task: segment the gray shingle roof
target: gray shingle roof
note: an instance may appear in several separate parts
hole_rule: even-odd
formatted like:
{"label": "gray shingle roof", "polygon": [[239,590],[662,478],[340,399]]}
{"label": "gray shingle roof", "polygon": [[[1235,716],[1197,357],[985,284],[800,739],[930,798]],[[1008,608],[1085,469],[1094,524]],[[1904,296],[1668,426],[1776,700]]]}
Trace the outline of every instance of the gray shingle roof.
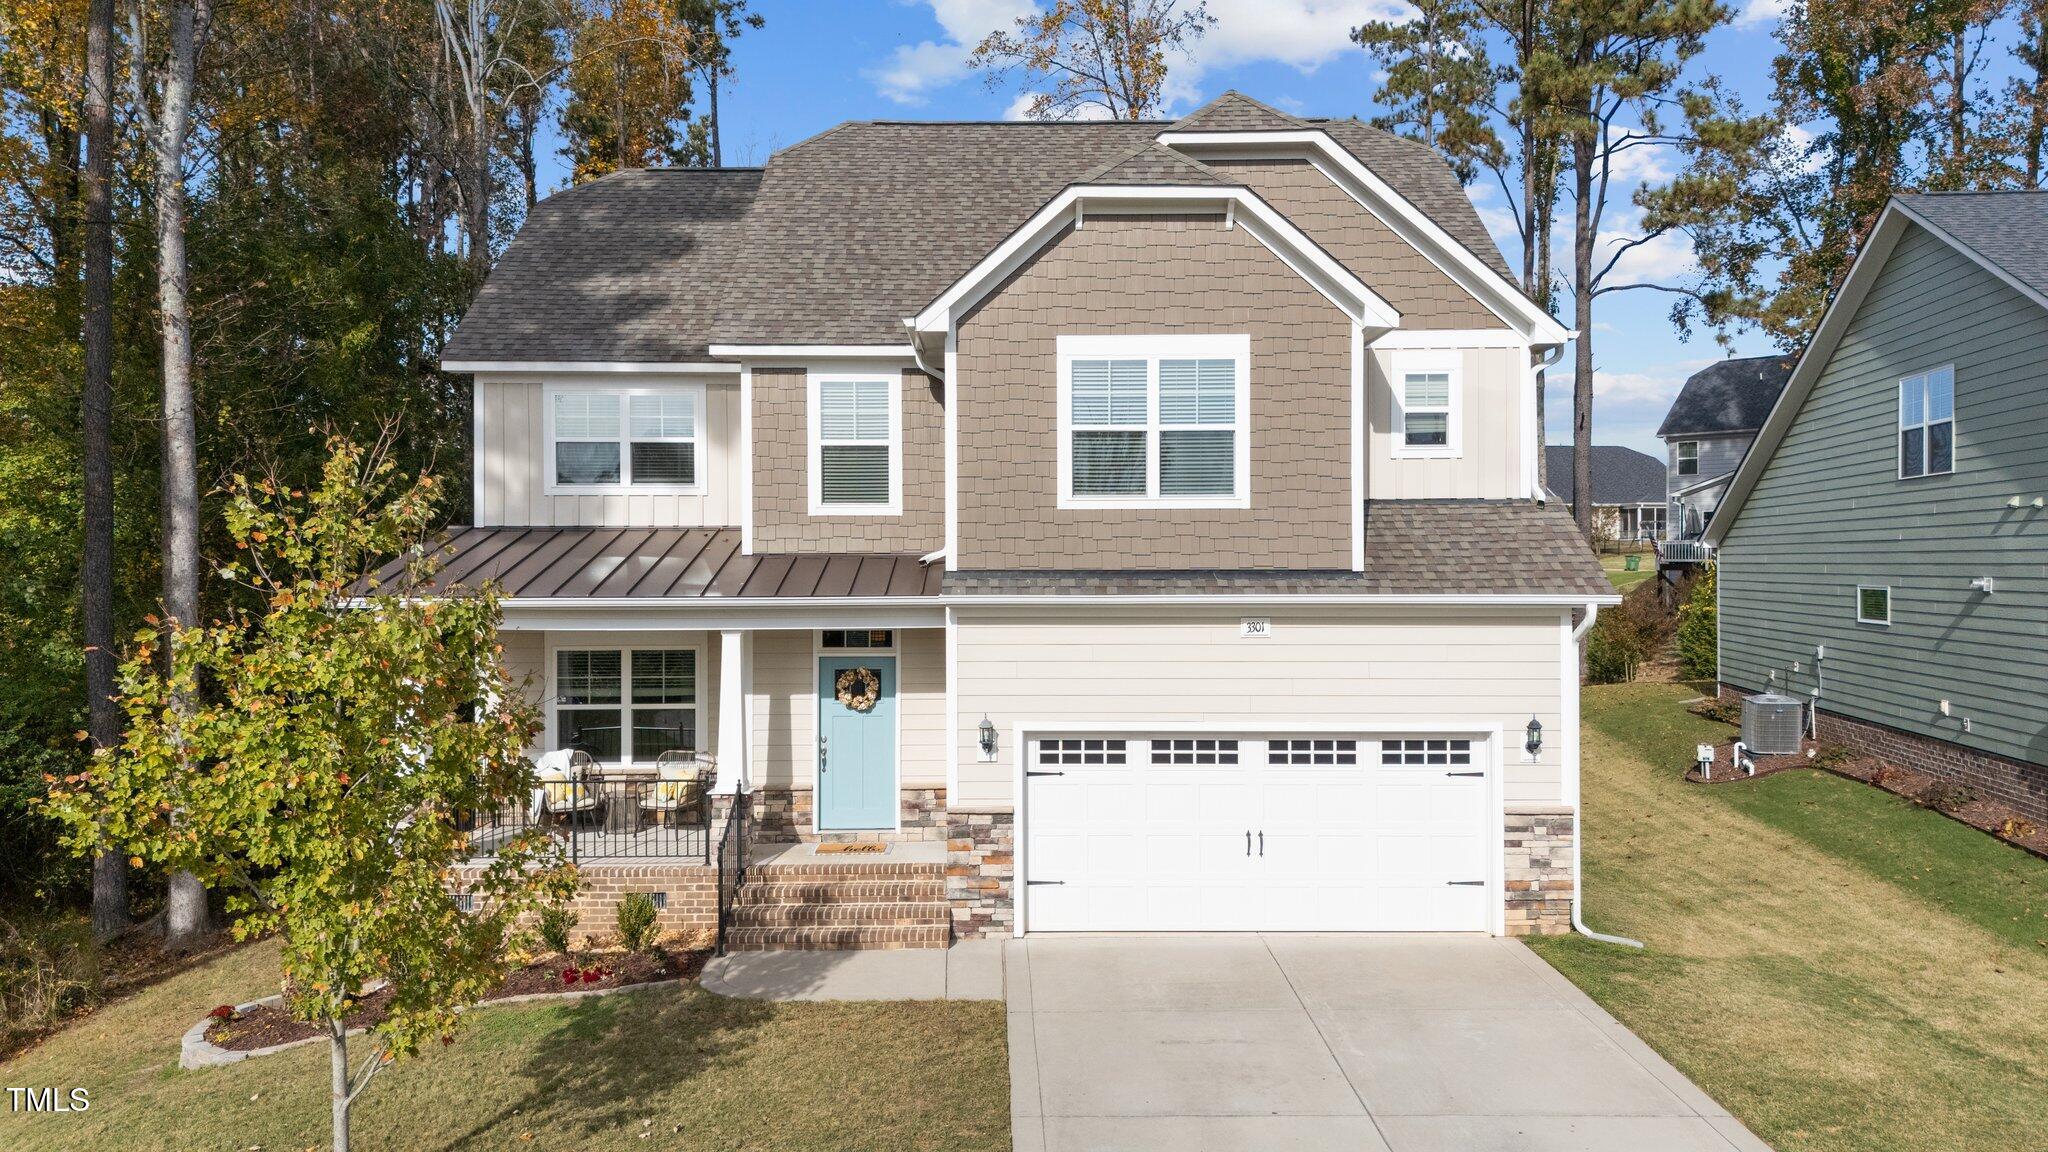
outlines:
{"label": "gray shingle roof", "polygon": [[[1592,449],[1591,469],[1593,497],[1596,505],[1662,504],[1666,497],[1666,464],[1656,458],[1630,448],[1611,445],[1595,445]],[[1561,502],[1570,503],[1574,489],[1573,448],[1569,445],[1547,445],[1545,449],[1548,488]]]}
{"label": "gray shingle roof", "polygon": [[619,172],[549,197],[534,208],[513,244],[506,250],[441,354],[445,360],[620,361],[681,361],[706,359],[707,318],[734,272],[729,257],[741,223],[763,180],[761,169],[648,169]]}
{"label": "gray shingle roof", "polygon": [[2000,191],[1912,194],[1895,197],[1899,204],[2041,295],[2048,295],[2048,191]]}
{"label": "gray shingle roof", "polygon": [[1367,503],[1365,571],[960,571],[946,574],[943,588],[948,595],[1157,595],[1180,594],[1529,595],[1612,596],[1613,589],[1562,505],[1520,501],[1456,501],[1406,500]]}
{"label": "gray shingle roof", "polygon": [[[919,564],[917,556],[882,554],[740,554],[741,534],[737,527],[674,529],[562,527],[455,527],[443,537],[444,562],[427,591],[477,587],[491,580],[507,598],[700,598],[920,597],[938,594],[941,574],[937,566]],[[382,568],[375,578],[386,585],[397,578],[405,563],[398,559]]]}
{"label": "gray shingle roof", "polygon": [[1066,186],[1085,179],[1183,184],[1232,183],[1204,165],[1150,144],[1166,128],[1320,128],[1496,271],[1510,274],[1452,171],[1426,146],[1353,121],[1291,118],[1232,92],[1180,122],[847,122],[776,154],[764,170],[644,170],[617,174],[552,196],[533,210],[443,353],[446,360],[565,360],[676,361],[702,359],[708,344],[903,343],[903,318],[914,315]]}
{"label": "gray shingle roof", "polygon": [[1224,132],[1298,130],[1307,125],[1302,119],[1289,115],[1233,90],[1229,90],[1174,123],[1173,130],[1193,132]]}
{"label": "gray shingle roof", "polygon": [[1661,437],[1693,433],[1706,434],[1760,430],[1785,385],[1798,358],[1792,354],[1725,359],[1689,376],[1656,433]]}

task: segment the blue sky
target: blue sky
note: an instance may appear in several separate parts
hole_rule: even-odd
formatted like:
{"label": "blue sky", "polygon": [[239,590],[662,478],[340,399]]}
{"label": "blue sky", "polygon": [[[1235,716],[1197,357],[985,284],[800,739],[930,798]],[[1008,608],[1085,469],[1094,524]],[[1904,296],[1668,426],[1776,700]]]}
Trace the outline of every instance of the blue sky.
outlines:
{"label": "blue sky", "polygon": [[[736,79],[721,97],[725,159],[731,164],[760,164],[774,151],[849,119],[982,119],[1015,116],[1020,99],[1014,89],[991,90],[964,63],[975,40],[1031,8],[1030,0],[838,0],[804,3],[755,0],[767,27],[746,32],[735,47]],[[1350,26],[1402,10],[1396,0],[1208,0],[1218,22],[1188,61],[1177,62],[1169,77],[1170,113],[1186,112],[1231,87],[1283,109],[1306,115],[1374,115],[1375,67],[1346,37]],[[1641,291],[1605,295],[1596,306],[1594,439],[1663,455],[1653,433],[1678,386],[1692,372],[1727,353],[1703,333],[1682,344],[1668,320],[1669,296]],[[1778,0],[1729,0],[1740,14],[1735,24],[1717,31],[1691,67],[1694,78],[1717,73],[1755,108],[1767,103]],[[1632,254],[1627,268],[1643,279],[1676,280],[1691,263],[1683,241],[1665,238]],[[1552,374],[1548,402],[1550,443],[1569,441],[1570,352]],[[1518,246],[1499,194],[1477,184],[1469,190],[1513,266],[1519,266]],[[1666,176],[1676,159],[1645,148],[1631,167],[1636,180]],[[1619,187],[1610,204],[1608,229],[1624,234],[1634,213]],[[1736,355],[1773,352],[1770,342],[1750,333],[1737,338]],[[543,184],[559,187],[567,178],[560,157],[551,157]],[[1569,207],[1560,206],[1561,244],[1569,244]]]}

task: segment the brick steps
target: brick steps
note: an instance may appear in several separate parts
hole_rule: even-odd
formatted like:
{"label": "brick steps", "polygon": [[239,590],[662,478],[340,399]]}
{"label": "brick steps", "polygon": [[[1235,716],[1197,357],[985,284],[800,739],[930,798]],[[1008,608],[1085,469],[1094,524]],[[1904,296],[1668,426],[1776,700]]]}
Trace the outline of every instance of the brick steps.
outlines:
{"label": "brick steps", "polygon": [[734,928],[728,932],[727,945],[729,951],[746,952],[797,950],[843,950],[945,948],[950,944],[950,926],[944,923],[935,925],[897,926],[863,925],[757,927]]}
{"label": "brick steps", "polygon": [[834,950],[947,947],[951,938],[951,912],[946,898],[945,869],[940,863],[858,861],[760,865],[750,869],[736,898],[726,946],[733,951]]}

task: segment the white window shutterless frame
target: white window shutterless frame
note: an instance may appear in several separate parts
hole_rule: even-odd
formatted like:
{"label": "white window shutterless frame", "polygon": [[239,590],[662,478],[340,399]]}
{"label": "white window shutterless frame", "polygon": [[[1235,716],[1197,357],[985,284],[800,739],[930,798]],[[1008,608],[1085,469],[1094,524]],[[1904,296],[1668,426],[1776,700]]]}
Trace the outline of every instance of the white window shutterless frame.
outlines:
{"label": "white window shutterless frame", "polygon": [[1905,479],[1948,474],[1954,471],[1954,366],[1945,366],[1926,373],[1902,379],[1899,385],[1898,478]]}
{"label": "white window shutterless frame", "polygon": [[900,515],[902,510],[902,379],[896,370],[807,373],[809,509],[810,515]]}
{"label": "white window shutterless frame", "polygon": [[547,495],[624,494],[630,493],[700,495],[705,492],[704,431],[707,395],[701,382],[665,385],[621,386],[548,385],[543,388],[544,459],[543,490]]}
{"label": "white window shutterless frame", "polygon": [[1056,339],[1058,508],[1249,508],[1249,334],[1202,335],[1060,336]]}
{"label": "white window shutterless frame", "polygon": [[1462,456],[1462,412],[1463,372],[1462,355],[1455,351],[1419,350],[1398,352],[1392,357],[1393,421],[1392,457],[1406,459],[1454,458]]}

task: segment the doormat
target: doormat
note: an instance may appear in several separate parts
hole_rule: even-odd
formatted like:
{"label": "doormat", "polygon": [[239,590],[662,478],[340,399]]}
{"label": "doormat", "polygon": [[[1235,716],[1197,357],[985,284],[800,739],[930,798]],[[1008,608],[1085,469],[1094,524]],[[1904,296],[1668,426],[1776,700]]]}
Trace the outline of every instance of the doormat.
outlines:
{"label": "doormat", "polygon": [[881,854],[886,852],[888,846],[883,843],[860,842],[862,843],[836,842],[818,844],[815,849],[817,854]]}

